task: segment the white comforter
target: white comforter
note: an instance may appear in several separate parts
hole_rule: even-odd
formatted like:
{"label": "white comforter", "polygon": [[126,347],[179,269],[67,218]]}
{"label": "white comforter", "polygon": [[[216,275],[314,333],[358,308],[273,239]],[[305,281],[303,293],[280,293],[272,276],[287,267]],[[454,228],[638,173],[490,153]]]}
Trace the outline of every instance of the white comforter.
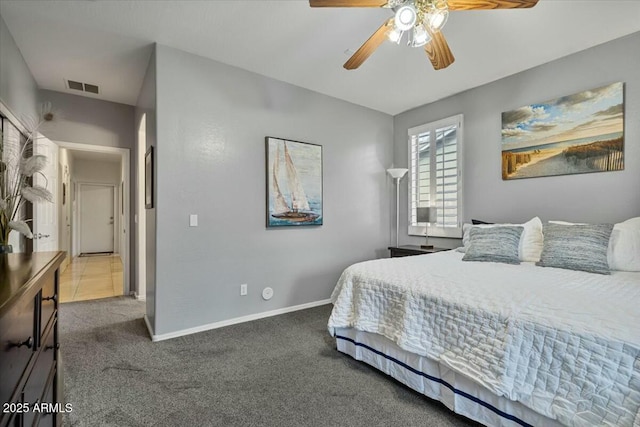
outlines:
{"label": "white comforter", "polygon": [[386,336],[407,351],[432,358],[473,379],[495,393],[520,402],[538,412],[569,426],[640,426],[640,273],[616,272],[609,276],[551,268],[543,268],[527,263],[516,265],[460,261],[463,254],[451,251],[428,255],[370,261],[353,265],[344,271],[332,295],[334,306],[328,325],[331,333],[337,328],[349,327]]}

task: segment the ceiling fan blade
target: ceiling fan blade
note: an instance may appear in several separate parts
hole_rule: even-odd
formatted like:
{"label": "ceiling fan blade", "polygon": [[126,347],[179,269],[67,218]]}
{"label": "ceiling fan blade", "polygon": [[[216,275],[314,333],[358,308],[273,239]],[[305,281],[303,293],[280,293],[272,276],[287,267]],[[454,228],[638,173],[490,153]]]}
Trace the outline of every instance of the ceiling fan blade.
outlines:
{"label": "ceiling fan blade", "polygon": [[309,0],[310,6],[313,7],[382,7],[387,4],[387,0]]}
{"label": "ceiling fan blade", "polygon": [[480,10],[501,9],[530,8],[535,6],[538,2],[538,0],[447,0],[448,9],[453,11],[468,10]]}
{"label": "ceiling fan blade", "polygon": [[386,39],[386,35],[390,25],[391,25],[392,19],[390,19],[383,24],[351,57],[343,66],[345,69],[350,70],[358,68],[384,41]]}
{"label": "ceiling fan blade", "polygon": [[443,34],[439,31],[434,33],[430,32],[432,38],[430,42],[426,44],[424,48],[435,70],[444,69],[453,63],[455,59]]}

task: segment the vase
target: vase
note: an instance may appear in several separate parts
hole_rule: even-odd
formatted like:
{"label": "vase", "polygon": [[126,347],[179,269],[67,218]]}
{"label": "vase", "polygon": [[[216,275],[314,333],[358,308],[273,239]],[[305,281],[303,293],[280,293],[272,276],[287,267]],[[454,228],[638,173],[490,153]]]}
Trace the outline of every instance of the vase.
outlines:
{"label": "vase", "polygon": [[12,245],[0,245],[0,254],[9,253],[13,253],[13,250]]}

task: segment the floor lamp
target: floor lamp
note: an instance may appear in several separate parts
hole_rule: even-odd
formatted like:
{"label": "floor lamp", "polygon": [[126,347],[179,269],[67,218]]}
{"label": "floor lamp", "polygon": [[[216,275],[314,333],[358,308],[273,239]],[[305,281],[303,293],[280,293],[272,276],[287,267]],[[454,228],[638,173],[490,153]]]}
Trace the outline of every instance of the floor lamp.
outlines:
{"label": "floor lamp", "polygon": [[408,169],[402,168],[390,168],[392,169],[387,169],[387,173],[393,178],[395,179],[396,185],[396,248],[399,244],[399,185],[400,181],[404,176],[407,173]]}

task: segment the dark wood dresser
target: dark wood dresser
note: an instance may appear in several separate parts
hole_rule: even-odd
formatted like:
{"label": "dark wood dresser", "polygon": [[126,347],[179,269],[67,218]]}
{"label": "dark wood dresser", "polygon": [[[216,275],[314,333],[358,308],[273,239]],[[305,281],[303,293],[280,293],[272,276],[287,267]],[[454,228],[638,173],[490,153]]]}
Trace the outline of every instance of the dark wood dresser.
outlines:
{"label": "dark wood dresser", "polygon": [[0,414],[0,427],[45,426],[55,426],[61,423],[61,414],[64,410],[58,390],[63,388],[59,385],[58,364],[59,359],[58,322],[59,267],[65,256],[65,252],[43,252],[27,254],[0,254],[0,402],[2,406]]}

